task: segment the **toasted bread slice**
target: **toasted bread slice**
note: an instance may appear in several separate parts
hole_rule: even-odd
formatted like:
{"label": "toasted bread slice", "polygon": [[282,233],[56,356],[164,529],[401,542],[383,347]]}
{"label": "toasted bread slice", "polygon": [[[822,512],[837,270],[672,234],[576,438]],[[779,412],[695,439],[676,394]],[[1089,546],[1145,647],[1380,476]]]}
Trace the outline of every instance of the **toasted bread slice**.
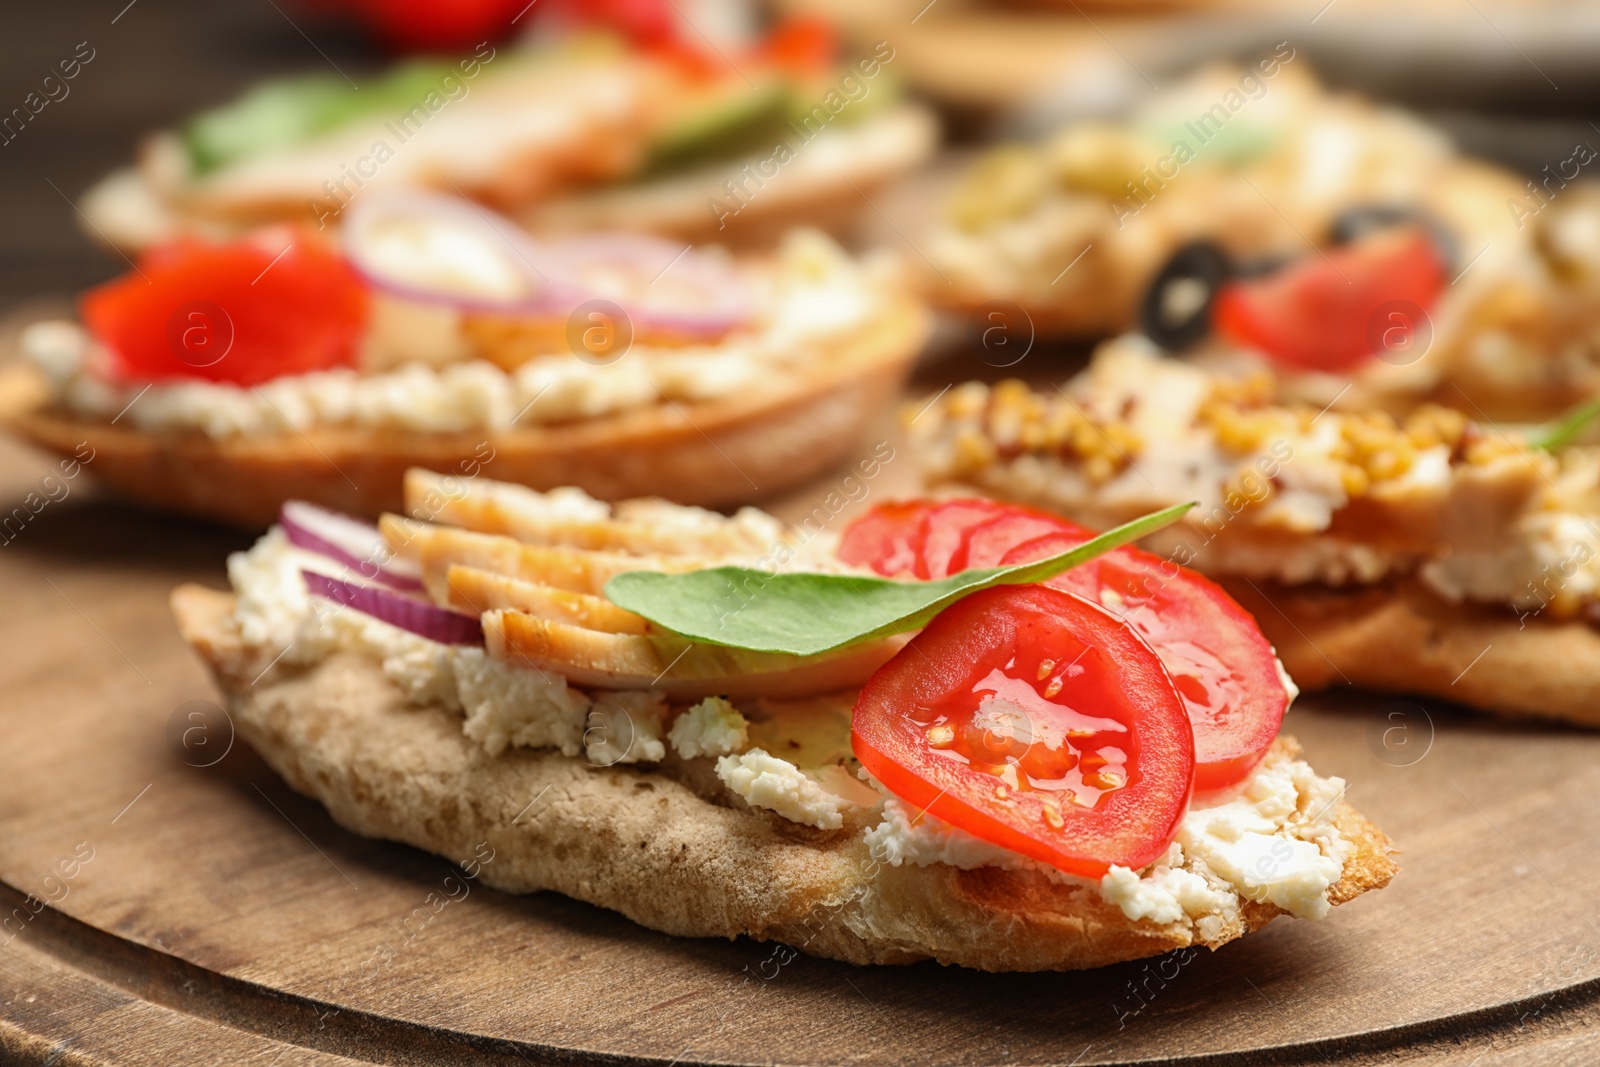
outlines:
{"label": "toasted bread slice", "polygon": [[575,485],[604,500],[656,495],[708,507],[730,505],[802,485],[840,462],[857,443],[869,422],[893,403],[928,330],[927,312],[913,300],[890,303],[881,316],[832,350],[818,351],[804,374],[775,376],[764,386],[719,399],[669,402],[575,422],[490,431],[429,433],[330,426],[263,436],[213,438],[199,432],[149,432],[43,405],[37,371],[18,365],[0,376],[0,410],[17,433],[40,447],[68,456],[86,446],[94,451],[91,469],[106,485],[146,505],[257,529],[271,523],[283,501],[296,497],[365,517],[402,509],[404,472],[410,467],[460,471],[483,463],[496,479],[542,488]]}
{"label": "toasted bread slice", "polygon": [[[233,626],[233,598],[188,585],[172,596],[180,627],[221,685],[239,732],[294,788],[323,802],[337,822],[357,833],[400,841],[444,855],[466,854],[485,841],[496,851],[482,877],[496,888],[513,892],[552,890],[620,912],[643,925],[677,935],[778,940],[811,954],[859,963],[907,963],[929,958],[986,970],[1041,970],[1095,967],[1191,946],[1219,947],[1283,913],[1273,904],[1243,900],[1237,913],[1211,925],[1129,919],[1090,883],[1053,881],[1037,870],[879,864],[872,859],[861,834],[871,816],[854,809],[837,830],[816,830],[746,805],[705,771],[704,761],[669,758],[652,771],[630,766],[597,767],[551,752],[516,750],[491,759],[462,735],[458,721],[440,708],[411,705],[373,660],[342,652],[307,668],[277,666],[256,680],[273,652],[244,646]],[[1340,799],[1334,824],[1354,847],[1328,897],[1337,905],[1387,883],[1395,872],[1386,837]],[[1292,755],[1292,741],[1279,741],[1278,757]]]}
{"label": "toasted bread slice", "polygon": [[1222,583],[1257,619],[1296,683],[1308,691],[1343,683],[1383,691],[1435,697],[1495,713],[1559,719],[1587,726],[1600,726],[1600,632],[1583,620],[1559,621],[1534,615],[1521,617],[1509,608],[1447,601],[1414,579],[1387,586],[1340,589],[1224,579]]}

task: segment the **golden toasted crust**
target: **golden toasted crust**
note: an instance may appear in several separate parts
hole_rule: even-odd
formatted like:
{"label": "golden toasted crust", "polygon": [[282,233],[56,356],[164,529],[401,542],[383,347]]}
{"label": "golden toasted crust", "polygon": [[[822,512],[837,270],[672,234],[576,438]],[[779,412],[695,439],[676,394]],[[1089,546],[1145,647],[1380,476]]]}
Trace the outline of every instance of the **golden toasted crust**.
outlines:
{"label": "golden toasted crust", "polygon": [[[1239,919],[1206,940],[1185,925],[1130,921],[1088,884],[1058,885],[1036,872],[877,865],[862,842],[863,813],[848,814],[840,831],[816,831],[746,805],[709,772],[708,761],[669,758],[657,769],[599,768],[554,753],[516,750],[490,758],[463,737],[458,720],[440,709],[410,706],[374,662],[344,653],[306,670],[275,669],[253,685],[267,655],[241,647],[231,628],[232,596],[188,585],[175,591],[172,603],[184,635],[210,666],[226,696],[238,731],[293,787],[320,800],[339,823],[358,833],[408,843],[449,857],[468,856],[484,841],[496,852],[483,878],[506,892],[552,890],[615,910],[646,926],[676,935],[775,939],[809,953],[858,963],[905,963],[927,958],[987,970],[1084,969],[1200,944],[1214,949],[1281,914],[1270,904],[1247,903]],[[1388,882],[1395,872],[1388,839],[1342,802],[1337,826],[1357,847],[1329,896],[1337,904]]]}
{"label": "golden toasted crust", "polygon": [[0,380],[0,412],[24,439],[69,456],[85,442],[95,451],[91,469],[107,486],[153,507],[255,528],[271,523],[284,499],[299,498],[368,517],[403,508],[403,473],[412,466],[447,472],[480,468],[495,479],[546,489],[572,484],[603,500],[662,495],[688,505],[725,506],[781,492],[819,476],[842,459],[875,415],[891,405],[929,328],[926,310],[908,299],[891,305],[869,326],[828,351],[818,351],[804,378],[776,377],[767,386],[712,400],[671,402],[577,422],[486,432],[427,433],[342,427],[315,427],[305,433],[213,438],[198,432],[152,432],[83,417],[37,404],[38,384],[21,366]]}
{"label": "golden toasted crust", "polygon": [[1286,586],[1225,578],[1222,583],[1257,619],[1293,678],[1306,691],[1342,683],[1385,691],[1437,697],[1495,713],[1560,719],[1588,726],[1600,726],[1600,632],[1583,621],[1562,622],[1534,616],[1523,619],[1507,608],[1448,602],[1416,581],[1354,590]]}

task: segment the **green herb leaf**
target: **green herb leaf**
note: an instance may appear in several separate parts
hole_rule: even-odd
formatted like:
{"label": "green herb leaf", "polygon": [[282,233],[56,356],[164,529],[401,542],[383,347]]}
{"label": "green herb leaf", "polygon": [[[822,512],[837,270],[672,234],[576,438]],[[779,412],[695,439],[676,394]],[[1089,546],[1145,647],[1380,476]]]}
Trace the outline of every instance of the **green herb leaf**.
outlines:
{"label": "green herb leaf", "polygon": [[679,635],[705,643],[757,651],[812,655],[920,628],[947,606],[970,594],[998,585],[1038,583],[1173,523],[1195,505],[1190,503],[1164,509],[1110,530],[1070,550],[1041,560],[1002,568],[968,570],[942,580],[917,582],[838,574],[771,572],[734,565],[673,574],[641,570],[618,574],[608,581],[603,592],[611,601]]}
{"label": "green herb leaf", "polygon": [[1555,451],[1572,443],[1600,414],[1600,397],[1578,405],[1553,422],[1530,431],[1528,441],[1531,446],[1546,451]]}

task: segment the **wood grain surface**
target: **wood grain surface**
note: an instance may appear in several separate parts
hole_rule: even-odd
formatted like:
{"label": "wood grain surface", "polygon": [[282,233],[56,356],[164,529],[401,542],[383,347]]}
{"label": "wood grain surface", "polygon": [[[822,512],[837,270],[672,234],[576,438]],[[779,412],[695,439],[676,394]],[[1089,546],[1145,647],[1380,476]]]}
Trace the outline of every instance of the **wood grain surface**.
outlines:
{"label": "wood grain surface", "polygon": [[[34,495],[49,502],[0,537],[0,920],[0,1064],[664,1063],[1079,1064],[1168,1060],[1271,1064],[1562,1064],[1600,1061],[1600,937],[1589,901],[1600,867],[1600,734],[1497,721],[1444,707],[1350,695],[1304,701],[1289,722],[1321,770],[1350,777],[1352,800],[1403,846],[1396,883],[1314,924],[1283,921],[1216,954],[1070,975],[994,976],[941,968],[861,969],[799,957],[780,967],[767,944],[674,940],[557,896],[508,897],[479,887],[435,912],[428,894],[459,896],[462,873],[436,857],[346,834],[217,729],[220,760],[207,768],[186,764],[167,738],[172,723],[215,694],[168,619],[166,593],[184,579],[223,585],[223,556],[249,543],[240,533],[145,514],[97,494],[90,469],[61,492],[46,458],[0,441],[0,517]],[[80,39],[98,50],[82,77],[4,150],[0,284],[4,299],[66,293],[125,268],[81,240],[73,197],[131,153],[139,135],[269,74],[336,66],[359,79],[377,62],[348,35],[294,21],[276,4],[115,1],[104,5],[11,5],[0,14],[0,90],[9,109]],[[894,15],[895,42],[933,83],[947,70],[950,96],[1006,103],[1060,71],[1061,56],[1031,17],[983,57],[970,9],[947,0],[910,28],[920,1]],[[1126,31],[1098,12],[1074,19],[1085,63],[1116,65]],[[1511,144],[1532,171],[1571,143],[1565,133]],[[926,392],[988,369],[971,360],[927,369]],[[789,505],[804,509],[834,487],[824,482]],[[1568,107],[1585,102],[1562,77]],[[889,471],[907,479],[904,456]]]}
{"label": "wood grain surface", "polygon": [[[0,937],[0,1044],[26,1062],[336,1062],[341,1058],[403,1063],[517,1062],[1090,1064],[1226,1058],[1228,1062],[1539,1062],[1600,1048],[1600,941],[1587,888],[1600,876],[1600,830],[1589,815],[1600,786],[1600,736],[1368,696],[1342,695],[1304,701],[1288,722],[1319,770],[1349,777],[1352,801],[1401,843],[1403,871],[1391,888],[1339,909],[1323,924],[1284,920],[1219,952],[1064,975],[988,975],[935,966],[860,968],[786,955],[767,944],[673,939],[554,894],[512,898],[478,886],[445,860],[342,832],[317,805],[293,794],[214,718],[210,767],[172,743],[168,730],[215,694],[172,628],[164,597],[182,579],[222,584],[225,552],[248,544],[246,535],[142,513],[96,495],[87,471],[0,546],[0,581],[8,607],[1,624],[0,911],[13,918]],[[51,473],[44,458],[7,444],[0,451],[0,508],[8,512]],[[866,499],[910,483],[912,466],[901,449]],[[980,368],[948,363],[923,370],[928,392]],[[804,512],[841,487],[825,481],[779,507]]]}

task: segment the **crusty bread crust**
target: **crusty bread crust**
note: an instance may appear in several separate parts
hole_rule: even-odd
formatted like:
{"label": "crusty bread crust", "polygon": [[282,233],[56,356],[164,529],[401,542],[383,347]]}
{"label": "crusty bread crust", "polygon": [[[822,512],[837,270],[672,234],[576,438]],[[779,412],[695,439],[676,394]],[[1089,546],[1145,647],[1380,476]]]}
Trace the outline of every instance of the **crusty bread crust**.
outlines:
{"label": "crusty bread crust", "polygon": [[570,484],[608,501],[659,495],[684,503],[718,508],[776,494],[813,480],[842,460],[877,414],[892,405],[930,327],[924,307],[904,299],[886,308],[871,324],[831,349],[816,351],[805,373],[774,376],[762,387],[711,400],[670,402],[571,423],[519,427],[508,431],[428,433],[329,426],[273,435],[213,438],[199,432],[148,432],[38,405],[38,381],[21,366],[0,380],[0,412],[23,438],[62,455],[72,455],[86,441],[95,454],[90,468],[107,486],[152,507],[259,529],[274,520],[283,501],[294,497],[365,517],[403,509],[403,472],[414,466],[444,472],[481,469],[495,479],[547,489]]}
{"label": "crusty bread crust", "polygon": [[1342,683],[1376,690],[1436,697],[1495,713],[1556,719],[1600,727],[1600,632],[1584,621],[1559,621],[1537,616],[1522,618],[1508,608],[1446,601],[1413,579],[1389,586],[1345,590],[1318,586],[1294,587],[1224,578],[1221,583],[1257,619],[1296,683],[1308,692]]}
{"label": "crusty bread crust", "polygon": [[[359,834],[400,841],[446,856],[469,855],[483,841],[495,850],[495,862],[482,870],[485,881],[507,892],[551,890],[620,912],[645,926],[677,935],[777,940],[814,955],[861,963],[907,963],[927,958],[992,971],[1088,968],[1202,944],[1213,949],[1282,913],[1270,904],[1246,902],[1240,921],[1206,941],[1182,924],[1133,923],[1088,885],[1053,883],[1037,872],[876,865],[861,839],[864,815],[850,814],[839,831],[819,831],[745,805],[708,772],[707,761],[669,758],[656,769],[600,768],[550,752],[515,750],[490,758],[463,737],[459,721],[441,709],[410,706],[374,662],[343,653],[308,669],[275,667],[257,682],[268,654],[242,647],[231,627],[232,596],[186,585],[171,598],[182,632],[211,668],[226,697],[238,732],[296,789],[321,801],[340,824]],[[1337,904],[1387,883],[1395,872],[1387,838],[1341,801],[1337,826],[1357,847],[1329,898]]]}

